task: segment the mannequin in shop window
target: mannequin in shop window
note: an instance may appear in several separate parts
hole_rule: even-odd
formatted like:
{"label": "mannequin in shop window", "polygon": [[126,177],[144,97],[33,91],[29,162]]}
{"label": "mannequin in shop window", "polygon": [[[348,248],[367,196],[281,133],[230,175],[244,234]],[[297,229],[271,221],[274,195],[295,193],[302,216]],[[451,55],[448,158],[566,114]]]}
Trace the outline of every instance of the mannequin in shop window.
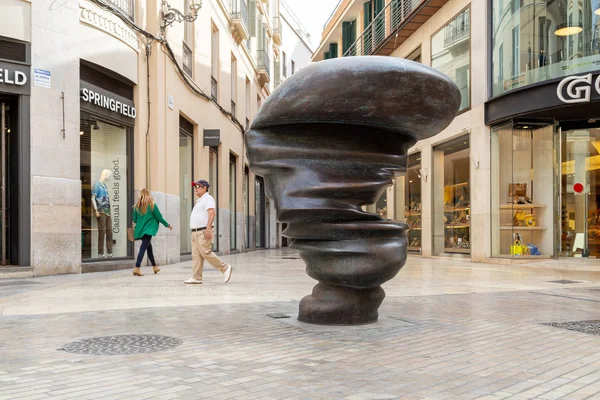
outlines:
{"label": "mannequin in shop window", "polygon": [[[112,248],[113,244],[111,211],[110,200],[106,183],[111,179],[112,175],[111,171],[104,168],[99,179],[94,185],[92,191],[92,202],[97,220],[98,226],[98,258],[112,257]],[[106,240],[106,253],[104,253],[104,246]]]}

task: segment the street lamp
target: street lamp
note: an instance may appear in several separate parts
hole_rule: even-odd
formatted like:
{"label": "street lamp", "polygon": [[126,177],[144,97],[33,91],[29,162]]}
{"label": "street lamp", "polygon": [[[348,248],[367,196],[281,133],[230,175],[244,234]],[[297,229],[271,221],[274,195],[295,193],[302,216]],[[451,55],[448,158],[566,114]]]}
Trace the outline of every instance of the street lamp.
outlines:
{"label": "street lamp", "polygon": [[188,22],[194,22],[197,18],[199,9],[200,9],[202,4],[200,0],[196,3],[192,3],[189,7],[191,11],[187,14],[185,14],[180,11],[176,9],[171,7],[166,0],[162,0],[162,19],[161,26],[163,29],[171,25],[174,21],[181,22],[185,21]]}

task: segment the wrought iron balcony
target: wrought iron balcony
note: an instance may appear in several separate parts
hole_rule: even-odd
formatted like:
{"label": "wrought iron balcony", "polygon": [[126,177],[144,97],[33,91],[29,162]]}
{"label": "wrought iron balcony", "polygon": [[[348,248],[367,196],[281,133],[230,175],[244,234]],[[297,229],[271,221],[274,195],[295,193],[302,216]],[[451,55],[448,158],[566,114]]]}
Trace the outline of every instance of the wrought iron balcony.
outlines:
{"label": "wrought iron balcony", "polygon": [[[380,54],[390,55],[408,36],[402,34],[400,39],[396,34],[415,19],[415,24],[421,25],[432,15],[440,9],[449,0],[391,0],[386,6],[373,20],[365,29],[355,42],[344,52],[343,56],[354,56]],[[412,32],[418,28],[411,28]]]}
{"label": "wrought iron balcony", "polygon": [[449,47],[458,42],[462,39],[469,36],[470,30],[470,18],[468,13],[464,12],[460,14],[444,28],[444,47]]}
{"label": "wrought iron balcony", "polygon": [[234,30],[234,34],[237,34],[236,42],[249,39],[250,38],[249,29],[249,18],[248,7],[245,0],[232,0],[231,17]]}
{"label": "wrought iron balcony", "polygon": [[134,21],[135,1],[136,0],[107,0],[108,3],[119,10],[120,11],[127,16],[128,16],[131,21]]}
{"label": "wrought iron balcony", "polygon": [[267,50],[257,50],[257,65],[259,73],[263,82],[270,82],[270,61]]}
{"label": "wrought iron balcony", "polygon": [[273,40],[277,45],[281,45],[282,43],[282,27],[281,20],[279,16],[273,18],[272,24],[273,30]]}

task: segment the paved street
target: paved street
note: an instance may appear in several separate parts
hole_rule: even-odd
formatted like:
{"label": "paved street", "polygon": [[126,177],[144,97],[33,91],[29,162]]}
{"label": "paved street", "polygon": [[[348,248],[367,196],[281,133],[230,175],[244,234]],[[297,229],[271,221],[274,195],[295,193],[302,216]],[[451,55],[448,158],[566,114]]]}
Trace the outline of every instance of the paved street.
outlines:
{"label": "paved street", "polygon": [[[204,285],[185,285],[181,282],[191,274],[191,261],[166,267],[156,276],[144,267],[145,277],[133,277],[130,271],[124,271],[0,281],[0,399],[446,399],[573,399],[600,398],[600,336],[545,324],[578,321],[600,320],[600,268],[559,269],[470,263],[462,260],[410,258],[407,265],[394,280],[384,285],[387,296],[380,310],[380,321],[373,325],[340,328],[306,326],[294,320],[299,300],[310,291],[315,282],[305,275],[303,264],[292,250],[269,250],[223,257],[235,266],[231,282],[224,285],[219,272],[206,268]],[[128,345],[127,339],[155,352],[143,353]],[[591,323],[577,325],[598,333],[600,328]],[[282,313],[293,318],[272,319],[269,313]],[[135,342],[140,336],[128,337],[119,335],[157,335]],[[96,341],[112,335],[106,346]],[[85,339],[95,339],[90,347]]]}

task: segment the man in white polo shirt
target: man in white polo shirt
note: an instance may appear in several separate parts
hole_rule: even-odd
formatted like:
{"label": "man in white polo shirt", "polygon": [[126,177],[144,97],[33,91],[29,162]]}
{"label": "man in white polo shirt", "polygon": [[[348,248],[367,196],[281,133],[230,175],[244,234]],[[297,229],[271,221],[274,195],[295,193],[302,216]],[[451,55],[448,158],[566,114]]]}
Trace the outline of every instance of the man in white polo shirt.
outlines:
{"label": "man in white polo shirt", "polygon": [[214,238],[212,228],[215,215],[215,200],[208,192],[210,185],[206,180],[200,180],[192,183],[195,189],[195,193],[198,198],[192,211],[190,219],[190,227],[192,231],[192,256],[194,263],[192,277],[184,281],[187,284],[202,284],[202,272],[205,259],[215,268],[221,271],[224,275],[224,282],[226,283],[230,280],[232,271],[232,266],[226,264],[218,258],[212,250],[213,242]]}

